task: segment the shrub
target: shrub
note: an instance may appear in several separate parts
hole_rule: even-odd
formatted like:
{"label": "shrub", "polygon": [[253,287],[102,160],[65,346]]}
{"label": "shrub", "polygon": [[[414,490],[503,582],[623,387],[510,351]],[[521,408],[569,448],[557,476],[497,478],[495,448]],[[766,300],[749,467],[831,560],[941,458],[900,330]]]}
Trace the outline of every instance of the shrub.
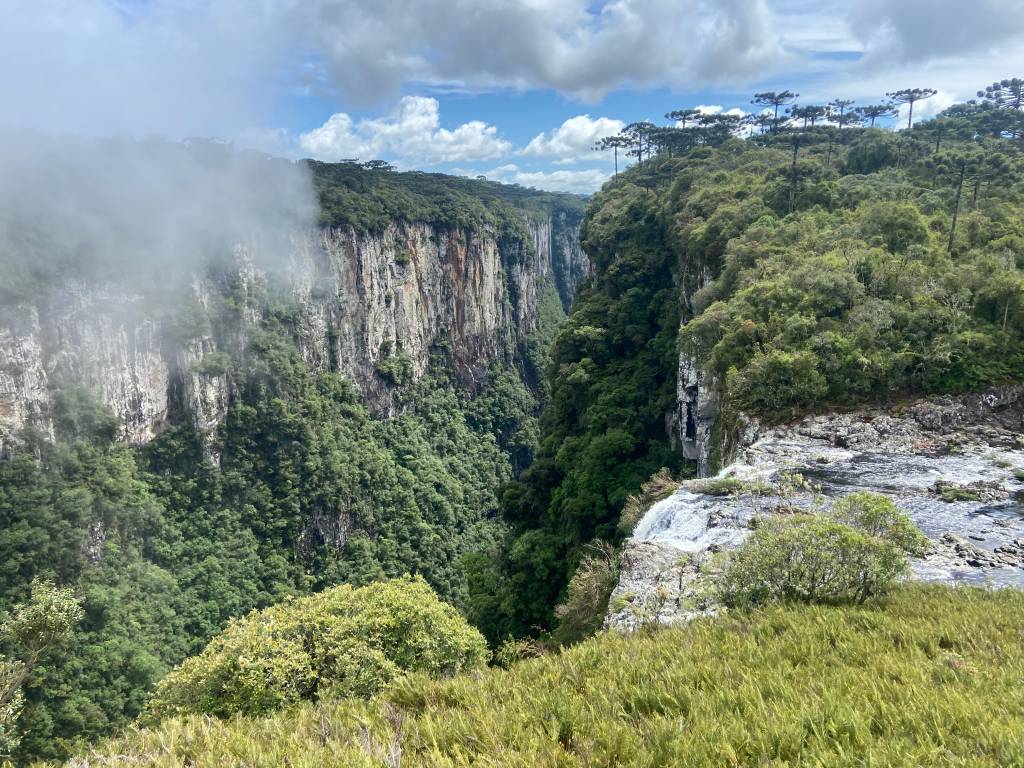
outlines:
{"label": "shrub", "polygon": [[161,681],[148,706],[145,719],[154,722],[177,714],[202,713],[225,717],[236,714],[261,715],[302,700],[316,700],[325,695],[340,697],[366,697],[376,693],[406,673],[417,671],[440,677],[484,665],[488,655],[485,639],[450,606],[441,602],[422,578],[406,578],[374,583],[356,590],[346,584],[309,597],[290,600],[234,621],[198,655],[185,661]]}
{"label": "shrub", "polygon": [[789,352],[777,349],[773,349],[766,353],[757,353],[742,370],[731,369],[728,375],[728,387],[740,408],[754,412],[770,414],[784,409],[806,407],[818,402],[827,392],[827,382],[819,370],[817,358],[809,351]]}
{"label": "shrub", "polygon": [[745,544],[736,552],[719,577],[718,590],[722,603],[735,608],[776,601],[831,603],[863,602],[869,597],[886,593],[905,575],[908,567],[907,554],[922,554],[927,547],[927,540],[889,498],[868,493],[856,493],[839,500],[830,514],[801,514],[761,521]]}
{"label": "shrub", "polygon": [[588,551],[584,556],[569,582],[565,601],[558,605],[554,610],[557,626],[554,635],[556,640],[565,644],[577,642],[591,635],[601,626],[610,596],[618,580],[619,555],[613,546],[603,541],[597,541],[587,547]]}
{"label": "shrub", "polygon": [[0,654],[0,758],[5,757],[19,745],[21,737],[18,724],[25,698],[21,687],[45,653],[67,642],[84,614],[79,601],[71,589],[58,587],[49,582],[36,580],[32,583],[30,600],[15,607],[12,613],[0,621],[0,644],[15,649],[17,656],[10,659]]}
{"label": "shrub", "polygon": [[709,478],[691,483],[690,488],[693,492],[714,496],[724,496],[748,494],[753,495],[769,495],[775,490],[772,486],[759,480],[745,481],[733,476]]}
{"label": "shrub", "polygon": [[921,556],[929,549],[929,541],[913,523],[907,515],[899,510],[891,499],[883,495],[867,492],[857,492],[843,497],[832,506],[831,514],[836,520],[866,533],[894,544],[906,553],[915,556]]}
{"label": "shrub", "polygon": [[621,513],[618,528],[619,533],[625,536],[631,536],[636,526],[653,504],[667,497],[680,487],[680,483],[673,479],[669,469],[663,467],[656,472],[642,485],[639,493],[629,495],[626,500]]}

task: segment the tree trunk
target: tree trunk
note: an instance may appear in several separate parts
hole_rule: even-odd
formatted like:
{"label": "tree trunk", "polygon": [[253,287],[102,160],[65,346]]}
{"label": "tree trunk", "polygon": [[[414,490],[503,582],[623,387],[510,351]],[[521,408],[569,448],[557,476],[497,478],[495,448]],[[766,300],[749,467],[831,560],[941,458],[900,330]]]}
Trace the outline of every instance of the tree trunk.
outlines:
{"label": "tree trunk", "polygon": [[958,217],[959,207],[966,170],[966,164],[963,164],[961,167],[956,194],[949,241],[947,252],[952,253],[954,245]]}
{"label": "tree trunk", "polygon": [[615,170],[615,174],[616,176],[618,172],[617,159],[617,146],[614,146],[613,148],[614,160]]}
{"label": "tree trunk", "polygon": [[974,184],[972,196],[972,208],[976,206],[978,198],[979,193],[979,189],[981,181],[980,176],[974,180]]}
{"label": "tree trunk", "polygon": [[908,102],[909,106],[908,117],[908,130],[912,128],[912,123],[913,109],[914,101]]}
{"label": "tree trunk", "polygon": [[794,137],[793,148],[793,152],[791,170],[792,174],[789,204],[789,213],[792,213],[795,205],[795,199],[797,183],[797,160],[798,156],[799,140]]}

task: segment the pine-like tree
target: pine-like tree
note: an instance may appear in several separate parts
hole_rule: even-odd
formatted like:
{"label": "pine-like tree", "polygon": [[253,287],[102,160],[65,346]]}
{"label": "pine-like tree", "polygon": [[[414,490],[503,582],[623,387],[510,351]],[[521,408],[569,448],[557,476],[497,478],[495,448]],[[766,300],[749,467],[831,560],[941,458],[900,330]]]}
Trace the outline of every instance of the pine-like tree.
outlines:
{"label": "pine-like tree", "polygon": [[779,123],[779,108],[784,105],[792,103],[800,94],[786,90],[779,92],[770,91],[756,94],[750,103],[767,107],[774,109],[773,110],[772,130],[777,130]]}
{"label": "pine-like tree", "polygon": [[907,127],[912,128],[913,109],[915,103],[932,97],[937,94],[937,90],[930,88],[909,88],[886,93],[886,96],[892,100],[895,104],[906,104],[909,106]]}

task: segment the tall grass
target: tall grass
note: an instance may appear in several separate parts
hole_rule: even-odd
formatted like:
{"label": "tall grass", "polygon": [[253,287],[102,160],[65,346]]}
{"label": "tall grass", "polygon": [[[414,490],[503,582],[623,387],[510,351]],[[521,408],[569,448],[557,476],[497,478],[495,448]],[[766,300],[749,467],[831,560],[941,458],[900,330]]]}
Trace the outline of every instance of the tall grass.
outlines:
{"label": "tall grass", "polygon": [[1024,766],[1024,593],[913,585],[885,600],[854,607],[784,606],[704,620],[684,628],[627,636],[605,634],[562,653],[438,682],[412,678],[371,702],[336,701],[304,706],[264,719],[238,719],[226,722],[203,717],[167,722],[157,730],[131,732],[91,753],[79,766],[310,767],[329,766],[487,766],[568,768],[578,766],[776,766]]}

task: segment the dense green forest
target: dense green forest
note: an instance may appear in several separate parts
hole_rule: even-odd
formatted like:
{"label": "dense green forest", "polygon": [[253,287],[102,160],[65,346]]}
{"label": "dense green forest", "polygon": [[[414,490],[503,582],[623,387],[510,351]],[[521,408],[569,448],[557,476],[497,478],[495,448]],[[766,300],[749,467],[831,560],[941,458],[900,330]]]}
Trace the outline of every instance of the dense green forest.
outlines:
{"label": "dense green forest", "polygon": [[715,450],[728,446],[735,417],[743,411],[771,424],[814,409],[917,394],[959,392],[1024,377],[1024,197],[1020,104],[987,100],[954,106],[936,117],[899,132],[850,125],[850,119],[820,126],[796,105],[742,139],[738,117],[689,115],[689,128],[634,124],[602,145],[628,148],[639,161],[610,181],[592,201],[580,236],[597,272],[579,294],[570,318],[554,342],[550,372],[552,399],[542,418],[541,448],[536,461],[503,492],[503,513],[512,530],[501,565],[479,580],[492,586],[475,596],[482,626],[492,639],[552,629],[554,605],[565,598],[569,576],[586,554],[621,541],[620,514],[629,495],[660,467],[691,472],[671,446],[665,419],[673,410],[680,353],[718,383],[721,413],[715,424]]}
{"label": "dense green forest", "polygon": [[[387,420],[372,414],[340,374],[314,372],[299,353],[297,300],[271,279],[242,288],[230,273],[213,275],[222,292],[205,308],[192,305],[170,318],[168,333],[186,334],[196,325],[231,334],[245,308],[256,309],[260,318],[237,359],[221,352],[200,362],[230,376],[234,393],[224,421],[213,435],[198,432],[186,413],[143,448],[119,442],[120,424],[88,393],[68,383],[55,390],[55,441],[29,431],[13,454],[0,460],[0,616],[28,598],[33,578],[73,586],[85,613],[62,652],[48,654],[34,665],[25,684],[19,758],[57,758],[134,720],[156,683],[175,665],[196,652],[234,616],[338,584],[360,585],[409,573],[420,574],[446,602],[470,611],[468,576],[472,559],[495,560],[504,535],[499,513],[499,491],[517,470],[531,463],[536,448],[546,349],[565,313],[553,281],[540,286],[540,326],[523,341],[512,365],[494,365],[483,388],[471,396],[456,379],[446,346],[438,344],[427,374],[413,382],[404,372],[401,353],[393,354],[376,373],[391,383],[395,416]],[[583,204],[572,196],[544,195],[467,179],[443,183],[380,168],[343,164],[315,168],[326,224],[363,223],[368,209],[391,220],[425,221],[441,226],[509,226],[502,254],[513,258],[531,245],[522,218],[549,210],[578,211]],[[7,641],[0,653],[17,659],[18,647]],[[31,275],[37,287],[52,276]]]}

